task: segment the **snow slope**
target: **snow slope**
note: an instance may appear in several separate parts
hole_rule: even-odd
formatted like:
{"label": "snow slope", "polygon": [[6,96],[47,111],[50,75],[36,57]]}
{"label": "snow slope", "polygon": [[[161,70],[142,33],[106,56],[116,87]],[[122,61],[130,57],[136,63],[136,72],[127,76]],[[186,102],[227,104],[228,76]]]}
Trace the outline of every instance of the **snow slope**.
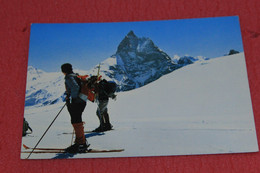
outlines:
{"label": "snow slope", "polygon": [[26,91],[25,106],[42,106],[50,104],[54,104],[60,102],[62,102],[62,98],[64,91],[64,75],[61,73],[48,73],[30,66],[28,67],[27,80]]}
{"label": "snow slope", "polygon": [[[116,101],[111,100],[109,104],[109,110],[111,121],[115,130],[110,131],[103,133],[98,133],[86,134],[86,137],[92,148],[103,149],[114,149],[123,148],[126,150],[120,153],[84,154],[71,155],[65,154],[32,154],[30,159],[74,158],[111,157],[154,156],[226,153],[256,152],[258,149],[253,115],[245,65],[244,54],[240,53],[231,56],[227,56],[209,60],[205,62],[198,62],[187,66],[168,74],[153,82],[143,87],[130,91],[118,93]],[[25,117],[29,122],[34,131],[32,134],[22,138],[22,143],[33,147],[59,111],[63,104],[60,103],[52,105],[38,108],[34,107],[25,109]],[[64,109],[56,121],[50,129],[39,145],[39,147],[68,147],[71,143],[72,135],[61,134],[67,132],[72,132],[72,128],[70,124],[68,111]],[[89,101],[82,119],[86,122],[84,130],[92,130],[98,126],[98,120],[95,114],[96,104]],[[21,158],[26,158],[28,154],[21,154]]]}

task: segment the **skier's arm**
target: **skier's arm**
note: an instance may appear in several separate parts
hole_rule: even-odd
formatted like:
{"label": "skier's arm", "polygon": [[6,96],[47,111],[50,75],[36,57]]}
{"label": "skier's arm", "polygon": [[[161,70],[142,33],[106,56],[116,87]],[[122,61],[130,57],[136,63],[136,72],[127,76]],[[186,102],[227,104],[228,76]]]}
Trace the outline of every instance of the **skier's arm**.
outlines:
{"label": "skier's arm", "polygon": [[64,93],[65,98],[64,99],[63,101],[65,101],[67,105],[70,104],[70,95],[67,87],[65,83],[65,89],[66,89]]}
{"label": "skier's arm", "polygon": [[77,98],[79,93],[80,87],[76,81],[73,76],[68,76],[67,81],[66,83],[68,88],[69,88],[71,93],[70,94],[71,98],[73,99]]}

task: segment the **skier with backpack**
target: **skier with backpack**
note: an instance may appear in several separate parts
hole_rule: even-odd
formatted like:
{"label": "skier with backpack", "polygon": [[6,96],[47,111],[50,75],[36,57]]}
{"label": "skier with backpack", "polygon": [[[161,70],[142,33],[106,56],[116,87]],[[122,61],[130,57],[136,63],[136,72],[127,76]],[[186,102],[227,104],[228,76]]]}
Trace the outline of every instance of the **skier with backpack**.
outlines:
{"label": "skier with backpack", "polygon": [[96,93],[97,93],[96,96],[98,107],[96,113],[96,114],[99,119],[100,123],[99,127],[92,131],[95,132],[102,132],[106,131],[111,130],[113,126],[112,125],[110,122],[110,120],[107,107],[109,100],[109,98],[116,99],[116,97],[115,92],[117,87],[116,83],[112,81],[107,81],[106,79],[102,79],[98,84],[95,89]]}
{"label": "skier with backpack", "polygon": [[93,102],[97,101],[98,107],[96,113],[100,123],[99,127],[92,131],[93,132],[101,132],[111,130],[113,126],[111,125],[109,115],[107,110],[107,106],[109,101],[109,98],[116,99],[115,90],[116,92],[117,87],[116,83],[113,81],[108,81],[105,79],[100,80],[102,76],[99,75],[100,66],[99,64],[98,70],[98,74],[90,77],[87,75],[82,76],[78,75],[78,77],[82,83],[80,97],[90,101]]}
{"label": "skier with backpack", "polygon": [[73,145],[65,149],[66,152],[71,153],[81,153],[85,152],[88,148],[88,144],[84,134],[84,128],[82,120],[82,114],[86,106],[86,100],[82,99],[79,95],[80,95],[81,83],[80,79],[76,76],[79,76],[73,72],[72,65],[68,63],[66,63],[61,66],[61,70],[65,76],[65,81],[66,95],[66,103],[71,119],[71,123],[74,129],[76,136],[76,138]]}

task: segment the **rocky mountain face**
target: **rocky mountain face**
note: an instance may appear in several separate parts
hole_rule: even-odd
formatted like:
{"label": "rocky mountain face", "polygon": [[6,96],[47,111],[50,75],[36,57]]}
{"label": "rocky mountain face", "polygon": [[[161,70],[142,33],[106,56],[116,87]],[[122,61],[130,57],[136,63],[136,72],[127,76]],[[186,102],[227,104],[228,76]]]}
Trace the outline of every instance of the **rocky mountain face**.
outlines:
{"label": "rocky mountain face", "polygon": [[143,38],[138,38],[133,31],[130,31],[118,46],[117,51],[112,57],[116,59],[116,65],[113,69],[114,73],[112,74],[117,74],[118,80],[115,75],[110,77],[115,78],[120,82],[120,90],[124,91],[134,89],[140,87],[149,83],[157,79],[166,74],[171,72],[179,67],[179,65],[175,64],[167,54],[161,50],[155,45],[151,39],[142,37]]}

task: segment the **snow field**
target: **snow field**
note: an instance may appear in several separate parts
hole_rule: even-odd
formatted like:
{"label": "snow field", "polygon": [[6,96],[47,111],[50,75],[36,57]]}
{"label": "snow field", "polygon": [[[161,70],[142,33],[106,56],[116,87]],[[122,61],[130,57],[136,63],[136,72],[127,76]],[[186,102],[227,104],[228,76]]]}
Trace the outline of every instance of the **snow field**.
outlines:
{"label": "snow field", "polygon": [[[127,157],[144,156],[204,154],[228,153],[254,152],[258,151],[258,147],[255,130],[254,120],[244,58],[244,53],[213,59],[203,62],[199,62],[184,67],[169,74],[165,75],[159,79],[143,87],[131,91],[118,93],[116,101],[110,100],[108,108],[109,108],[110,119],[115,129],[104,133],[94,133],[85,135],[92,148],[103,149],[117,149],[122,148],[126,150],[119,153],[79,154],[72,156],[57,154],[32,154],[31,159],[72,158]],[[34,133],[22,138],[22,143],[33,147],[41,136],[60,109],[63,103],[59,103],[51,106],[27,109],[25,111],[25,117],[33,128]],[[65,132],[72,132],[69,115],[65,108],[39,145],[39,147],[65,147],[70,146],[72,135],[61,134]],[[83,117],[85,123],[85,130],[92,130],[99,126],[98,120],[95,114],[96,110],[96,104],[88,102]],[[27,154],[21,154],[21,158],[25,158]]]}

